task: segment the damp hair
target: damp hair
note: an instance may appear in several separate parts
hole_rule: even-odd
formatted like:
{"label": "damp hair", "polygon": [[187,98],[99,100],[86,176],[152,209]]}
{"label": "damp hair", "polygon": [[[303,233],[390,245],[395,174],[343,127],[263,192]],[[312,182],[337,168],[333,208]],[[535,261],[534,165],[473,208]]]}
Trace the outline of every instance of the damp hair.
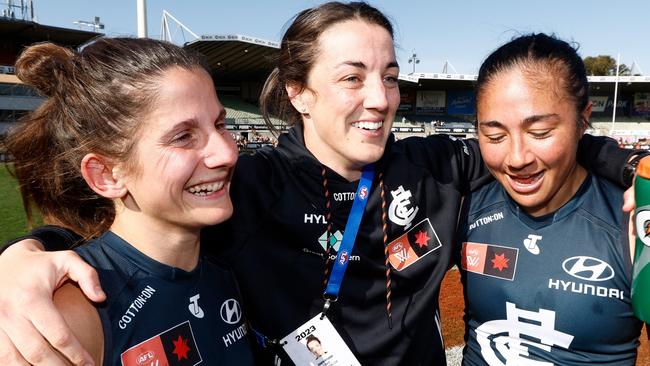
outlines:
{"label": "damp hair", "polygon": [[273,115],[291,125],[302,124],[301,114],[292,106],[285,85],[294,85],[299,86],[301,90],[306,88],[308,75],[314,64],[318,54],[318,40],[321,34],[332,26],[339,23],[352,20],[359,20],[382,27],[393,37],[393,28],[389,19],[379,10],[364,2],[328,2],[318,6],[304,10],[297,15],[286,31],[281,41],[279,54],[274,61],[275,66],[265,83],[260,98],[260,107],[265,122],[273,132],[277,130],[270,120]]}
{"label": "damp hair", "polygon": [[14,158],[12,173],[17,178],[29,225],[33,223],[33,210],[37,208],[46,223],[53,223],[73,230],[87,240],[107,230],[115,219],[114,201],[99,195],[89,188],[81,174],[81,161],[85,155],[92,152],[102,156],[112,163],[122,163],[129,169],[135,168],[132,157],[143,120],[153,108],[164,72],[174,67],[209,70],[202,57],[169,43],[148,39],[122,38],[102,38],[78,51],[50,43],[35,44],[23,50],[16,63],[16,74],[21,81],[32,87],[45,98],[38,108],[26,116],[10,132],[5,142],[7,150]]}
{"label": "damp hair", "polygon": [[[578,117],[587,106],[589,102],[589,89],[586,70],[582,59],[577,52],[577,48],[558,38],[541,33],[534,33],[520,36],[503,45],[489,55],[481,65],[477,79],[475,91],[477,104],[491,81],[501,73],[517,68],[523,72],[528,82],[543,88],[548,88],[548,85],[554,85],[554,92],[563,97],[568,97],[574,105]],[[578,125],[590,122],[578,120]]]}

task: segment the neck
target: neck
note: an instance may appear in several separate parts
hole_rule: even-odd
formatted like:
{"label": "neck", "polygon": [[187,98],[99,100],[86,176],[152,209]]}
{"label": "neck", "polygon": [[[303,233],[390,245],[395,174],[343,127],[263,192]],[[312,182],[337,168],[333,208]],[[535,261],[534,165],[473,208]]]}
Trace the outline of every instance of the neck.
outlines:
{"label": "neck", "polygon": [[359,180],[362,174],[363,167],[359,168],[350,168],[343,166],[337,165],[335,161],[329,163],[320,159],[320,158],[316,157],[321,163],[337,173],[343,177],[350,182],[354,181]]}
{"label": "neck", "polygon": [[304,129],[304,138],[305,146],[316,159],[322,164],[326,166],[340,175],[350,182],[360,179],[363,169],[363,165],[356,164],[328,146],[327,146],[319,139],[312,136],[311,135],[310,129]]}
{"label": "neck", "polygon": [[169,223],[165,223],[154,220],[138,212],[123,208],[116,213],[116,217],[110,229],[134,247],[149,257],[161,263],[188,271],[193,270],[198,263],[200,244],[199,230],[191,230]]}

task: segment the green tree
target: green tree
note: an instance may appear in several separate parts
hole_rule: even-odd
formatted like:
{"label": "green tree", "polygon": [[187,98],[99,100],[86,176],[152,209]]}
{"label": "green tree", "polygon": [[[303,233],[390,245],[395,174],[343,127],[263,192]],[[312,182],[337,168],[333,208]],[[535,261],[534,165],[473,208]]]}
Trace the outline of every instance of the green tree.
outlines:
{"label": "green tree", "polygon": [[[606,55],[600,55],[595,57],[589,56],[584,59],[586,70],[588,75],[599,76],[616,76],[616,60],[612,56]],[[619,75],[625,76],[630,74],[630,70],[628,66],[623,63],[619,64]]]}

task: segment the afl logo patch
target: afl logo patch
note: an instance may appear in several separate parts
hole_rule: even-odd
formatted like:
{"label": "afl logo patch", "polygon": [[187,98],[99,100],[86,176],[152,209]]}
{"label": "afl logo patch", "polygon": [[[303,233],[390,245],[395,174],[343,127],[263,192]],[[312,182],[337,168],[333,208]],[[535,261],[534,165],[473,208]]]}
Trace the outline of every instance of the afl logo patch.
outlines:
{"label": "afl logo patch", "polygon": [[359,194],[358,192],[359,197],[361,200],[365,200],[367,198],[368,194],[368,189],[366,186],[362,186],[359,190]]}
{"label": "afl logo patch", "polygon": [[644,206],[635,210],[635,222],[636,232],[637,238],[641,240],[645,246],[650,246],[650,206]]}

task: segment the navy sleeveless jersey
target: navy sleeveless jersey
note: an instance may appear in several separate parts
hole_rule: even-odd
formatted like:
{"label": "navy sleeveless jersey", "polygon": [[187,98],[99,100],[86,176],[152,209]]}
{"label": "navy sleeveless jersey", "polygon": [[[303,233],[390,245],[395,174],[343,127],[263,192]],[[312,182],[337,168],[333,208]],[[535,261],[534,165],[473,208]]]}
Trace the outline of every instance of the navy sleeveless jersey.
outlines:
{"label": "navy sleeveless jersey", "polygon": [[610,183],[594,176],[588,176],[572,199],[554,213],[535,218],[527,216],[496,181],[470,195],[463,210],[468,213],[467,220],[461,223],[461,265],[466,304],[466,343],[463,365],[634,365],[642,323],[634,317],[630,302],[631,266],[627,233],[627,216],[622,213],[622,191]]}
{"label": "navy sleeveless jersey", "polygon": [[252,365],[253,361],[246,327],[235,282],[230,273],[207,260],[202,259],[193,271],[188,272],[159,263],[144,255],[112,232],[108,232],[97,239],[75,249],[83,258],[97,270],[103,288],[107,295],[107,301],[97,306],[102,321],[105,344],[104,365],[144,366],[155,365]]}

